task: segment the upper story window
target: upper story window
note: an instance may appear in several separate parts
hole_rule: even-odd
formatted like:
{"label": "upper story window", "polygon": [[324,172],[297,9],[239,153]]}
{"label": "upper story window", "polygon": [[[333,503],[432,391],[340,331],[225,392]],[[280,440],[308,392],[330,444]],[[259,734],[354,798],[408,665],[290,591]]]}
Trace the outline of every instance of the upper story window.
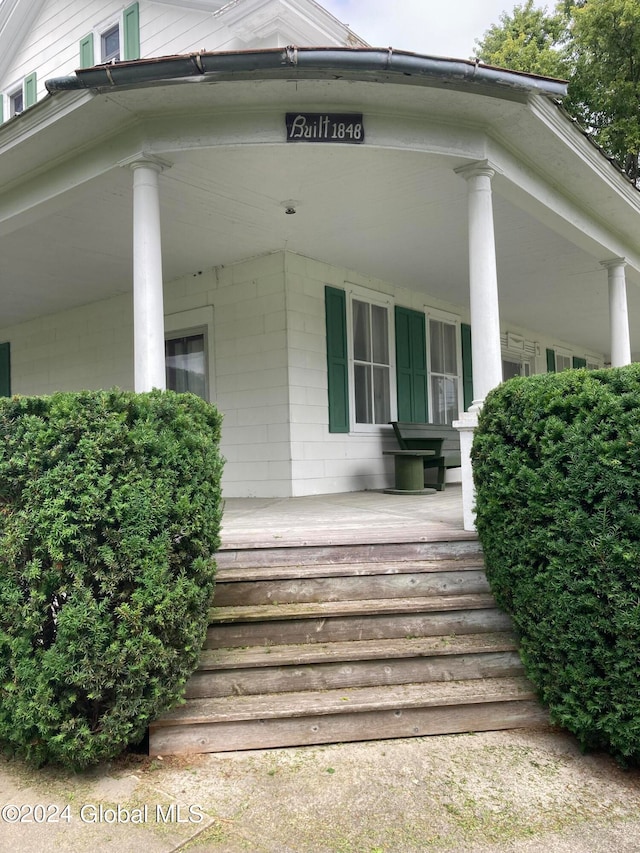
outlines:
{"label": "upper story window", "polygon": [[120,59],[120,25],[116,24],[101,34],[101,62],[116,61]]}
{"label": "upper story window", "polygon": [[80,68],[86,68],[93,66],[96,62],[101,63],[123,60],[135,60],[140,58],[140,42],[139,3],[135,2],[126,7],[118,19],[110,18],[95,26],[94,30],[80,40],[79,50]]}
{"label": "upper story window", "polygon": [[22,86],[19,89],[9,94],[9,113],[10,117],[20,114],[24,109],[24,96]]}

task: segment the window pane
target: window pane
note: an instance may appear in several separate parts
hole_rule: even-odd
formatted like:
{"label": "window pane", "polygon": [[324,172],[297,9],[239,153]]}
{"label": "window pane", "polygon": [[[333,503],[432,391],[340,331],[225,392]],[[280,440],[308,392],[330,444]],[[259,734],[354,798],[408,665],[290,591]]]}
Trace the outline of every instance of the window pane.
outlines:
{"label": "window pane", "polygon": [[354,369],[354,373],[356,420],[357,423],[373,423],[372,411],[371,368],[368,366],[355,364]]}
{"label": "window pane", "polygon": [[196,335],[169,340],[165,342],[165,355],[167,388],[180,393],[189,392],[206,399],[206,374],[204,340],[204,334]]}
{"label": "window pane", "polygon": [[457,379],[439,376],[432,376],[431,380],[432,402],[432,413],[433,423],[440,424],[450,424],[458,418],[458,396]]}
{"label": "window pane", "polygon": [[521,376],[521,366],[519,362],[509,361],[511,360],[502,359],[502,369],[503,381],[507,381],[507,380],[517,376]]}
{"label": "window pane", "polygon": [[443,324],[440,321],[430,320],[429,325],[430,353],[430,361],[431,371],[435,373],[444,373],[443,340],[443,333],[442,328]]}
{"label": "window pane", "polygon": [[376,367],[373,368],[374,391],[374,405],[375,423],[382,424],[389,423],[391,418],[390,411],[389,369],[385,367]]}
{"label": "window pane", "polygon": [[371,361],[370,342],[370,329],[369,304],[354,300],[353,303],[353,334],[354,358],[361,361]]}
{"label": "window pane", "polygon": [[386,308],[379,306],[371,305],[372,319],[373,359],[373,363],[382,364],[389,364],[388,329],[388,313]]}
{"label": "window pane", "polygon": [[572,364],[570,356],[561,355],[556,353],[556,372],[561,372],[571,368]]}
{"label": "window pane", "polygon": [[11,116],[17,115],[23,111],[24,107],[23,93],[22,89],[11,96],[10,99]]}
{"label": "window pane", "polygon": [[119,27],[117,24],[102,35],[102,60],[106,62],[112,59],[118,60],[120,51],[119,36]]}
{"label": "window pane", "polygon": [[448,323],[442,323],[443,335],[443,356],[444,368],[443,372],[448,374],[457,375],[456,330],[456,326]]}

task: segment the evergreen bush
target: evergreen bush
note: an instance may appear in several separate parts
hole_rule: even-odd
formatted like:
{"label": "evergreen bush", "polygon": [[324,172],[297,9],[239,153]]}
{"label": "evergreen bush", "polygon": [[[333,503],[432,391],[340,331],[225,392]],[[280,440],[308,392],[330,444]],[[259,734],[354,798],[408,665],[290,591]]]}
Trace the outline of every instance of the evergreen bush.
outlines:
{"label": "evergreen bush", "polygon": [[0,740],[5,747],[38,763],[52,761],[81,768],[119,753],[127,744],[139,742],[152,718],[179,701],[186,680],[195,667],[207,625],[207,612],[213,590],[221,511],[219,438],[221,417],[213,407],[196,397],[165,392],[135,394],[114,390],[107,392],[62,393],[47,397],[18,397],[0,400]]}
{"label": "evergreen bush", "polygon": [[498,603],[511,614],[521,638],[521,654],[528,674],[551,713],[552,720],[575,734],[583,748],[605,748],[623,764],[638,764],[640,754],[640,366],[588,372],[584,369],[508,381],[487,396],[472,449],[478,533],[484,549],[488,578]]}

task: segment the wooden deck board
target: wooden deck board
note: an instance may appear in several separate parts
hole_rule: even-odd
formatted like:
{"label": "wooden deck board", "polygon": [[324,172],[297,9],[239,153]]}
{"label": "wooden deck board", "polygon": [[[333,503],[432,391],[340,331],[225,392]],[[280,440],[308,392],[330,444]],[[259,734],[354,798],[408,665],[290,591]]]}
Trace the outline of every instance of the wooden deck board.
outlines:
{"label": "wooden deck board", "polygon": [[536,698],[531,684],[523,677],[507,677],[503,678],[399,685],[390,690],[386,685],[379,687],[349,688],[316,692],[301,692],[252,696],[234,696],[231,702],[228,698],[194,699],[168,713],[161,720],[154,722],[154,727],[182,724],[187,725],[238,720],[327,715],[339,713],[352,714],[376,710],[399,710],[422,707],[465,705],[501,701],[517,701]]}
{"label": "wooden deck board", "polygon": [[442,656],[486,652],[513,651],[518,648],[513,634],[506,632],[492,633],[410,638],[398,638],[386,640],[369,640],[308,644],[298,644],[205,650],[201,654],[198,670],[209,670],[288,665],[301,665],[332,661],[347,661],[413,657]]}

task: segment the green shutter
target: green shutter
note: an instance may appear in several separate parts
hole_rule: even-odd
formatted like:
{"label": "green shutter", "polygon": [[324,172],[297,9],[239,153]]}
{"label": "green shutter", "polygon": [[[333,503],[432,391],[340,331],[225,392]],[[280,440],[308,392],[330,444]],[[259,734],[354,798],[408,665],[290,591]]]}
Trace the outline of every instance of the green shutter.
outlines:
{"label": "green shutter", "polygon": [[89,34],[80,40],[79,55],[80,53],[80,68],[88,68],[94,66],[94,39],[93,34]]}
{"label": "green shutter", "polygon": [[428,419],[426,347],[426,326],[424,313],[396,306],[395,314],[396,364],[398,417],[399,421],[418,423],[426,423]]}
{"label": "green shutter", "polygon": [[473,387],[471,326],[461,322],[462,373],[463,383],[463,402],[464,410],[468,411],[474,400]]}
{"label": "green shutter", "polygon": [[573,356],[572,363],[573,368],[586,368],[587,363],[585,358]]}
{"label": "green shutter", "polygon": [[347,352],[346,297],[343,290],[325,286],[326,338],[328,378],[329,432],[336,433],[349,433],[348,357]]}
{"label": "green shutter", "polygon": [[24,81],[24,103],[25,109],[34,105],[37,100],[37,77],[36,72],[34,72],[27,76]]}
{"label": "green shutter", "polygon": [[546,354],[547,372],[556,372],[555,350],[547,348],[546,350]]}
{"label": "green shutter", "polygon": [[11,380],[10,357],[10,342],[0,343],[0,396],[11,396]]}
{"label": "green shutter", "polygon": [[123,31],[124,35],[123,42],[123,60],[135,60],[140,58],[139,6],[138,1],[125,8],[123,15]]}

